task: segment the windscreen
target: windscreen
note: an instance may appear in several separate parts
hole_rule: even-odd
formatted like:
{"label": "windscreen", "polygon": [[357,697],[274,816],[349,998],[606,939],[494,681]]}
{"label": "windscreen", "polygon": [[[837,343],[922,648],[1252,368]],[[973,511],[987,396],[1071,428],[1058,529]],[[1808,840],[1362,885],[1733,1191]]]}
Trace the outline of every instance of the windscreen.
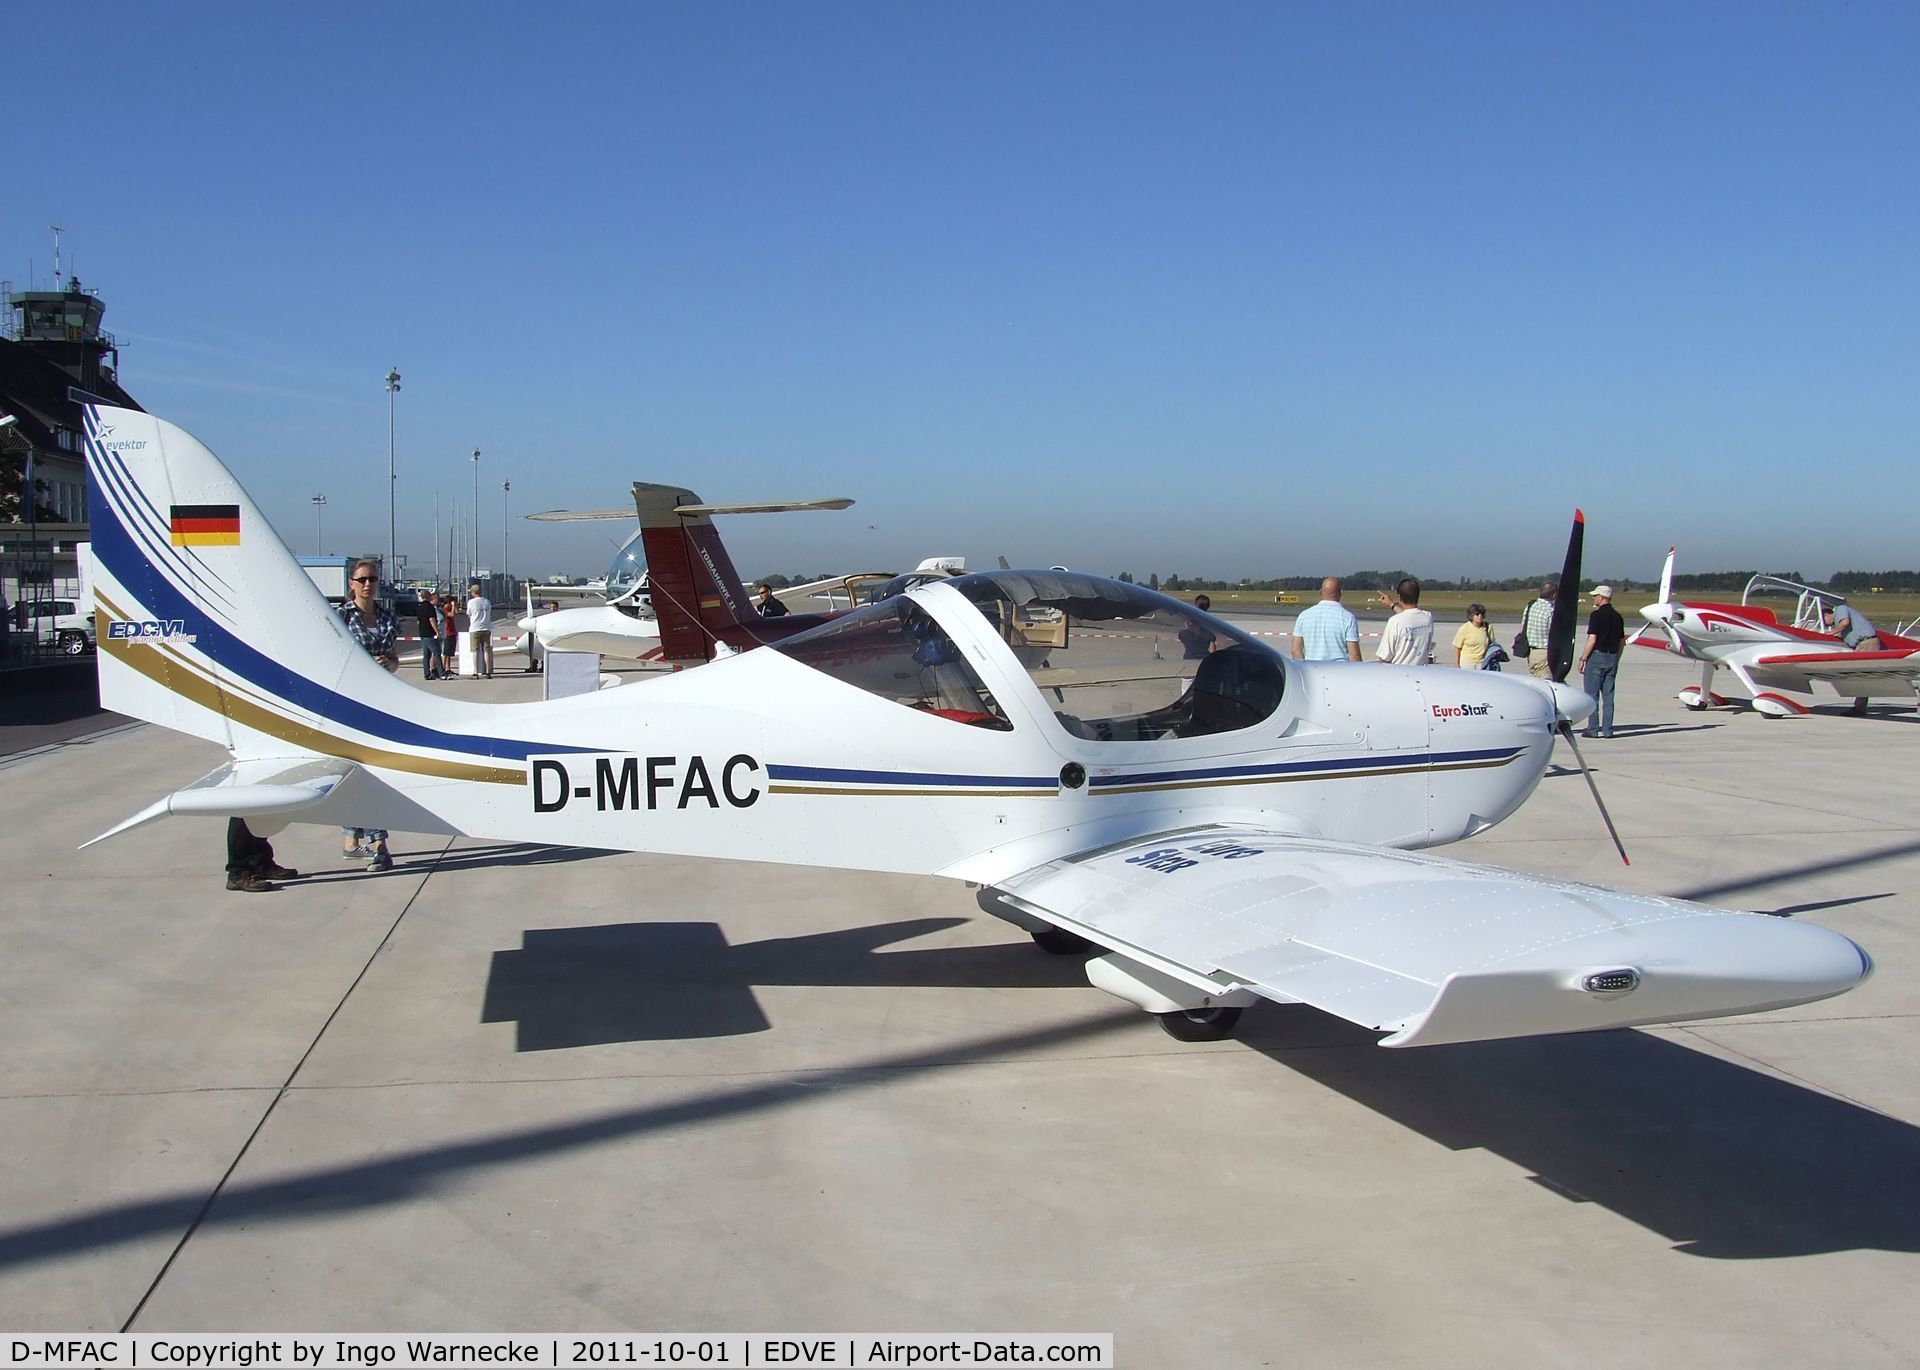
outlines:
{"label": "windscreen", "polygon": [[[607,573],[605,596],[610,603],[617,603],[643,585],[646,575],[646,565],[641,532],[636,532],[616,553]],[[642,602],[646,602],[646,597],[642,596]]]}
{"label": "windscreen", "polygon": [[763,648],[781,653],[841,681],[905,706],[949,721],[1005,731],[1012,727],[962,652],[932,617],[913,601],[899,598],[864,606],[807,631]]}
{"label": "windscreen", "polygon": [[1150,741],[1236,731],[1259,723],[1276,711],[1284,691],[1285,669],[1278,655],[1236,627],[1173,598],[1129,584],[1074,572],[1006,571],[977,573],[951,582],[984,616],[1014,652],[1062,726],[1075,736],[1101,741]]}

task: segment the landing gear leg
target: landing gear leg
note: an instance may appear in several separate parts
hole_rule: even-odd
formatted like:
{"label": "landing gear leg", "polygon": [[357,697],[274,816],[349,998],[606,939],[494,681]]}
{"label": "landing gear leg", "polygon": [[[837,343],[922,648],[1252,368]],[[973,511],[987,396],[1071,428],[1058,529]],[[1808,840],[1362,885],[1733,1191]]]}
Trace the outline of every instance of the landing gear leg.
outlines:
{"label": "landing gear leg", "polygon": [[1063,956],[1083,953],[1091,949],[1094,944],[1074,933],[1058,927],[1048,927],[1030,932],[1033,942],[1049,954]]}
{"label": "landing gear leg", "polygon": [[1185,1042],[1200,1042],[1225,1040],[1233,1034],[1243,1010],[1236,1007],[1213,1007],[1155,1015],[1162,1029],[1177,1040]]}

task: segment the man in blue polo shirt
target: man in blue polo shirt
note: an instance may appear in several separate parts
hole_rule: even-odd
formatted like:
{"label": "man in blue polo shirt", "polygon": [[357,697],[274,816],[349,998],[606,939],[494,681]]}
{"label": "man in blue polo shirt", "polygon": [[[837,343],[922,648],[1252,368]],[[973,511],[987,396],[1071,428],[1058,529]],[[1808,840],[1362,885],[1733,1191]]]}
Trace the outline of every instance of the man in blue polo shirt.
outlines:
{"label": "man in blue polo shirt", "polygon": [[1340,578],[1330,576],[1322,581],[1320,600],[1297,617],[1292,633],[1291,648],[1293,658],[1305,660],[1361,660],[1357,619],[1342,603],[1343,584]]}
{"label": "man in blue polo shirt", "polygon": [[[1878,651],[1884,649],[1876,628],[1864,615],[1853,609],[1843,601],[1830,604],[1822,600],[1821,614],[1830,632],[1841,638],[1847,649],[1855,651]],[[1856,716],[1865,715],[1868,702],[1866,697],[1855,697],[1850,712]]]}

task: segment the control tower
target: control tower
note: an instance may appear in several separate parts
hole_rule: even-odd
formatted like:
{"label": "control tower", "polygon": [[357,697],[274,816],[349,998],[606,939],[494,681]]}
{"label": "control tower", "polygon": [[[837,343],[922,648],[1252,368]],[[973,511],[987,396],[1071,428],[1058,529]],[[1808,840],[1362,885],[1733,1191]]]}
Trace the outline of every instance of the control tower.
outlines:
{"label": "control tower", "polygon": [[105,306],[98,296],[83,289],[77,276],[70,276],[65,290],[33,291],[12,295],[9,302],[15,315],[10,336],[65,371],[81,389],[99,393],[103,384],[117,387],[118,350],[113,336],[100,328]]}

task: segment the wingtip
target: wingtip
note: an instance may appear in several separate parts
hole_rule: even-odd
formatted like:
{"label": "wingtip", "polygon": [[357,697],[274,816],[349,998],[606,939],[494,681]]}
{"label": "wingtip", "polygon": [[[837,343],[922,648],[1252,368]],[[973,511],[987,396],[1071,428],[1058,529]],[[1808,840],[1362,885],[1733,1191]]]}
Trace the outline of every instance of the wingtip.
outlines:
{"label": "wingtip", "polygon": [[1574,516],[1575,523],[1580,524],[1584,524],[1584,513],[1581,509],[1576,508]]}

